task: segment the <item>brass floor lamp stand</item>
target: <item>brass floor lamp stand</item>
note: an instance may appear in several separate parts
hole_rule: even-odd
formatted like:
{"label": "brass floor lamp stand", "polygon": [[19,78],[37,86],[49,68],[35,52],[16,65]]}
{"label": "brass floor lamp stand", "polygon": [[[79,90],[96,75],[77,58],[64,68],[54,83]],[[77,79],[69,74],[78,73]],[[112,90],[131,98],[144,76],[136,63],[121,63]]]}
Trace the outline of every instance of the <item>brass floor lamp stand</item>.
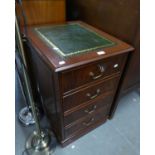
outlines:
{"label": "brass floor lamp stand", "polygon": [[[25,154],[25,152],[30,155],[51,155],[53,152],[56,146],[57,145],[53,143],[53,133],[48,130],[42,130],[40,126],[40,123],[38,118],[34,101],[32,93],[32,91],[28,74],[26,69],[24,67],[23,72],[23,74],[25,86],[26,92],[27,92],[28,100],[30,104],[32,113],[35,121],[36,129],[30,136],[27,141],[26,144],[26,148],[24,152]],[[23,45],[20,33],[18,22],[16,16],[16,22],[15,20],[16,28],[16,35],[17,43],[19,50],[21,56],[25,67],[27,66],[25,56]]]}

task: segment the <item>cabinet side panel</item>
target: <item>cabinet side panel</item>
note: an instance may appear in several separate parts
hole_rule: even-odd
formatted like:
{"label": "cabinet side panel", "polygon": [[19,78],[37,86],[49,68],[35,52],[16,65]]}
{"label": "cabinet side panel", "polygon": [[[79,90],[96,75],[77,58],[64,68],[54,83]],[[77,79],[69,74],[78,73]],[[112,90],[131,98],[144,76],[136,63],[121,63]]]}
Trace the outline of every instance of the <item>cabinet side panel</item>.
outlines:
{"label": "cabinet side panel", "polygon": [[[27,50],[30,63],[31,63],[31,72],[34,83],[33,84],[35,87],[36,93],[38,94],[39,100],[41,103],[44,110],[45,114],[48,118],[52,128],[56,134],[57,137],[60,141],[62,138],[63,133],[62,135],[61,115],[60,117],[61,110],[60,106],[58,104],[56,95],[58,95],[56,92],[55,83],[54,79],[55,75],[54,71],[46,64],[33,48],[32,47]],[[30,45],[29,46],[30,48]]]}

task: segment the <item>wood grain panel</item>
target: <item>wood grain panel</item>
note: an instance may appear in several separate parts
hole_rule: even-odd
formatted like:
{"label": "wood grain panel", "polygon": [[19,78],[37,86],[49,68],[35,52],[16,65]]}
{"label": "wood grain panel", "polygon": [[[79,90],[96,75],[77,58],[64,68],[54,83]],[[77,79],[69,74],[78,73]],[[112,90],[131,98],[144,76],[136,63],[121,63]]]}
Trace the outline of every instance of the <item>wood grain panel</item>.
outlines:
{"label": "wood grain panel", "polygon": [[[120,73],[123,68],[124,64],[124,55],[118,55],[120,56],[116,56],[102,60],[86,66],[84,66],[76,70],[69,71],[62,74],[63,92],[68,92],[75,88],[77,88],[86,84],[103,79],[113,75],[113,74]],[[103,68],[103,73],[99,68],[99,66]],[[90,73],[93,73],[93,76],[90,75]],[[116,68],[113,66],[118,65]],[[97,77],[96,79],[93,77]],[[72,78],[72,82],[71,80]]]}
{"label": "wood grain panel", "polygon": [[110,106],[113,99],[113,94],[100,98],[102,99],[98,99],[98,100],[93,102],[89,105],[88,105],[83,108],[76,110],[78,111],[73,112],[68,115],[64,116],[64,126],[66,126],[74,123],[78,121],[83,118],[93,114],[100,109],[108,105]]}
{"label": "wood grain panel", "polygon": [[[101,82],[94,85],[90,85],[82,90],[81,89],[76,92],[75,92],[72,94],[66,95],[68,96],[63,97],[63,108],[65,113],[67,113],[78,107],[83,105],[91,101],[93,101],[107,95],[107,94],[111,94],[116,88],[117,84],[119,80],[119,77],[115,77],[104,81],[105,82],[101,81]],[[93,96],[97,96],[96,97],[92,98]],[[78,101],[77,99],[78,97]]]}
{"label": "wood grain panel", "polygon": [[65,127],[65,136],[66,138],[80,131],[81,130],[85,129],[98,122],[102,120],[106,120],[108,112],[109,112],[109,106],[107,106],[100,108],[95,114],[91,115],[89,115],[83,119],[82,119],[77,123],[76,123],[73,125]]}
{"label": "wood grain panel", "polygon": [[[55,23],[64,22],[65,20],[65,0],[23,0],[23,6],[27,19],[27,25],[45,24],[50,23]],[[18,5],[17,4],[17,9],[18,15],[20,14],[21,17],[21,13]],[[23,20],[21,24],[23,25]]]}
{"label": "wood grain panel", "polygon": [[67,16],[68,20],[81,20],[90,24],[117,37],[131,44],[134,42],[134,39],[139,21],[139,5],[140,1],[138,0],[109,0],[111,1],[105,0],[84,0],[86,1],[81,0],[77,0],[71,1],[73,0],[67,0]]}

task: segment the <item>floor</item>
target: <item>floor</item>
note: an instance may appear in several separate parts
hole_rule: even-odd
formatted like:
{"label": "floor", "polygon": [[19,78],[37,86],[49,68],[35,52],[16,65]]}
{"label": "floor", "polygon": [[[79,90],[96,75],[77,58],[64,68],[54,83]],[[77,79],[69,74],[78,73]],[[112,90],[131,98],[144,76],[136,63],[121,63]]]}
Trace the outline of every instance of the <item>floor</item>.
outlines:
{"label": "floor", "polygon": [[[62,148],[57,144],[56,150],[55,150],[53,155],[139,155],[140,153],[140,101],[139,92],[135,90],[135,91],[132,92],[128,94],[121,99],[118,107],[114,117],[113,119],[108,121],[104,124],[82,137],[78,140],[76,141],[64,148]],[[24,127],[18,120],[18,115],[19,111],[25,104],[24,98],[23,98],[20,87],[18,77],[16,79],[16,134],[16,155],[22,155],[23,149],[24,151],[25,142],[28,137],[32,132],[35,127],[34,126]],[[44,117],[41,121],[42,127],[48,127],[48,123]]]}

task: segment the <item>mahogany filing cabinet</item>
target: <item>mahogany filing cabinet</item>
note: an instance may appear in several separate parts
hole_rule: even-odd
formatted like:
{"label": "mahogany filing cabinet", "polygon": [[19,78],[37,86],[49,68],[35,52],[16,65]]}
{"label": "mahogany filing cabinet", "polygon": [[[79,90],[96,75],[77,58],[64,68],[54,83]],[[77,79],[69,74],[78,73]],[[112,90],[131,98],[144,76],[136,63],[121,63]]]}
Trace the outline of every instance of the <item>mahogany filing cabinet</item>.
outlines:
{"label": "mahogany filing cabinet", "polygon": [[34,89],[41,103],[46,115],[48,118],[52,128],[56,135],[59,142],[64,146],[65,146],[105,122],[108,118],[111,107],[120,82],[129,52],[134,51],[133,47],[118,39],[89,25],[80,21],[69,22],[58,25],[41,25],[28,27],[28,40],[25,47],[26,47],[28,58],[31,70],[31,75]]}

